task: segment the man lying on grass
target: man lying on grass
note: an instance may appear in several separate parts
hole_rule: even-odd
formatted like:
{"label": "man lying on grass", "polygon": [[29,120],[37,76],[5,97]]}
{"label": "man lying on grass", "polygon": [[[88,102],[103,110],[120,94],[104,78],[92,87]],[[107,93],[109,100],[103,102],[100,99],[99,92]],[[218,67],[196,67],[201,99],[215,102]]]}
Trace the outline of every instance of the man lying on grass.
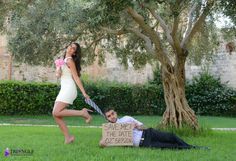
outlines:
{"label": "man lying on grass", "polygon": [[[153,128],[144,128],[143,123],[140,122],[132,117],[128,116],[125,116],[121,118],[118,118],[115,110],[111,108],[109,108],[104,111],[107,120],[111,123],[126,123],[133,124],[134,128],[133,129],[133,146],[138,147],[162,148],[179,149],[183,149],[200,148],[209,149],[206,147],[202,147],[190,145],[172,133],[162,132],[158,130],[154,130]],[[100,142],[100,146],[102,147],[106,147],[107,146],[103,138]]]}

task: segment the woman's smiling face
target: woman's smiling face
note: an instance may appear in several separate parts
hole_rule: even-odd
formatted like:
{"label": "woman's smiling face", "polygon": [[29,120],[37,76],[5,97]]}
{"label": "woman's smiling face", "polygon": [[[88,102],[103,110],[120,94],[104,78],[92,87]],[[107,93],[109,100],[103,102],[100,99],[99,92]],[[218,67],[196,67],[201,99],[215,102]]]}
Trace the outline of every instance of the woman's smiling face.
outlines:
{"label": "woman's smiling face", "polygon": [[73,55],[75,52],[77,48],[78,47],[74,44],[72,44],[68,46],[67,49],[67,53],[70,53],[68,54]]}

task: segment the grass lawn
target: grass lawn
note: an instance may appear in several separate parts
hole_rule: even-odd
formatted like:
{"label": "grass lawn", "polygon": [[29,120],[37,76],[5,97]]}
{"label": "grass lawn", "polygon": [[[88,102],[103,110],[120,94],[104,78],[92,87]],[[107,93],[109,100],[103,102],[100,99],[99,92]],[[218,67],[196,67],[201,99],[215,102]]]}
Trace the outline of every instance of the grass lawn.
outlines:
{"label": "grass lawn", "polygon": [[[70,132],[76,137],[76,141],[72,144],[68,145],[63,145],[63,137],[58,128],[56,127],[32,127],[10,126],[0,126],[0,160],[13,161],[17,160],[26,161],[223,161],[234,161],[236,158],[236,132],[232,132],[215,131],[210,136],[184,137],[183,139],[190,144],[207,146],[211,148],[211,150],[171,150],[149,149],[135,148],[121,147],[99,148],[98,145],[101,135],[101,128],[70,128]],[[4,151],[7,147],[13,150],[16,149],[29,149],[35,151],[31,156],[16,156],[4,157]]]}
{"label": "grass lawn", "polygon": [[[0,116],[0,125],[1,123],[22,124],[38,124],[43,125],[41,124],[48,125],[56,125],[52,116],[44,115],[46,116]],[[236,128],[236,118],[222,117],[202,116],[198,116],[199,122],[201,126],[212,128]],[[160,116],[134,116],[134,118],[135,118],[142,122],[148,127],[156,127],[156,126],[160,121],[162,117]],[[65,118],[65,119],[68,125],[81,126],[87,126],[82,118],[74,117]],[[91,124],[89,125],[96,126],[100,126],[103,124],[102,123],[106,122],[101,116],[97,115],[93,115],[93,120]]]}

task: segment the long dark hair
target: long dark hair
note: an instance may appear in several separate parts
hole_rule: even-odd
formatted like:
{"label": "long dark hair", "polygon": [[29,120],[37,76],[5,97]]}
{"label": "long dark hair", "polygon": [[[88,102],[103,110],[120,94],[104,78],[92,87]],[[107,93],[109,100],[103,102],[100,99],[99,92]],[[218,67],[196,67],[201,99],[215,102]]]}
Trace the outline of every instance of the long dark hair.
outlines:
{"label": "long dark hair", "polygon": [[[72,44],[76,45],[76,50],[74,55],[72,55],[73,60],[75,64],[77,72],[79,77],[82,75],[80,74],[81,68],[81,48],[79,44],[74,42]],[[65,54],[64,57],[65,59]]]}

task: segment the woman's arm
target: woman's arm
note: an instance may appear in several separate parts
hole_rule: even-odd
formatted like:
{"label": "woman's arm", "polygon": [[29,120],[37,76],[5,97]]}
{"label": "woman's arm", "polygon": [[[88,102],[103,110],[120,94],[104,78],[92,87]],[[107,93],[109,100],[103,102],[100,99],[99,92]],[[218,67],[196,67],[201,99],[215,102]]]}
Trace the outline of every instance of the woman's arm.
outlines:
{"label": "woman's arm", "polygon": [[73,78],[75,81],[81,92],[86,99],[89,99],[89,97],[86,93],[82,83],[78,75],[74,61],[72,59],[68,59],[68,61],[66,62],[71,71]]}
{"label": "woman's arm", "polygon": [[59,78],[61,77],[62,72],[61,71],[61,67],[56,67],[56,77]]}

